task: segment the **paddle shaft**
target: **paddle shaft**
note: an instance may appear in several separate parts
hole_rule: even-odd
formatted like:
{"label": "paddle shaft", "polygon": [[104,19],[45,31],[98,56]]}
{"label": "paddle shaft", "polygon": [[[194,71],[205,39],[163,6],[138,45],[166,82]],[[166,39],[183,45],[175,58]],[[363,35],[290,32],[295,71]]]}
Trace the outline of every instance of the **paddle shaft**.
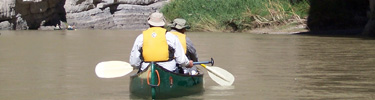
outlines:
{"label": "paddle shaft", "polygon": [[210,64],[212,62],[210,61],[202,61],[200,62],[193,62],[193,66],[194,65],[206,64]]}
{"label": "paddle shaft", "polygon": [[211,64],[212,67],[214,65],[214,61],[212,57],[211,60],[212,61],[205,61],[197,62],[193,62],[193,65],[197,65],[206,64]]}

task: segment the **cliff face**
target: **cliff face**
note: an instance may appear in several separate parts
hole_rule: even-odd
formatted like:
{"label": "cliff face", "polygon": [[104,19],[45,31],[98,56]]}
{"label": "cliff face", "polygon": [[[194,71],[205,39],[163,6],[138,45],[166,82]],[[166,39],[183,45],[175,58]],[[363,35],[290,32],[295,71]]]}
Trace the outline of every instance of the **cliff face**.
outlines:
{"label": "cliff face", "polygon": [[54,26],[58,24],[62,26],[66,26],[63,22],[67,22],[67,24],[75,26],[77,28],[107,29],[143,29],[148,27],[146,21],[149,14],[156,11],[161,8],[161,6],[168,1],[162,0],[0,0],[0,29],[37,29],[43,26]]}
{"label": "cliff face", "polygon": [[[310,9],[308,21],[308,27],[310,31],[333,30],[343,30],[348,31],[351,29],[359,29],[359,30],[363,29],[363,35],[371,36],[375,36],[375,0],[320,0],[310,0]],[[357,32],[347,32],[350,34],[361,34],[356,31]]]}
{"label": "cliff face", "polygon": [[332,30],[343,30],[353,28],[359,28],[364,27],[368,19],[366,13],[369,7],[368,0],[326,0],[320,1],[322,0],[310,0],[310,8],[308,20],[307,24],[309,28],[311,31]]}
{"label": "cliff face", "polygon": [[0,2],[0,29],[37,29],[40,25],[40,24],[43,20],[47,23],[44,25],[50,25],[55,24],[55,25],[62,20],[66,20],[65,17],[65,9],[61,6],[65,4],[65,0],[3,0],[1,1]]}
{"label": "cliff face", "polygon": [[66,16],[68,24],[73,25],[78,28],[91,29],[89,28],[96,29],[137,29],[143,29],[147,28],[147,19],[150,13],[154,12],[162,7],[162,5],[166,3],[166,1],[150,0],[67,0],[65,5],[67,16]]}
{"label": "cliff face", "polygon": [[14,8],[15,6],[15,1],[13,0],[1,0],[0,3],[0,29],[12,29],[10,28],[14,25],[9,22],[12,20],[12,16],[15,16]]}
{"label": "cliff face", "polygon": [[[22,23],[26,23],[30,30],[31,29],[36,29],[40,27],[42,21],[46,21],[43,25],[49,26],[50,25],[55,25],[60,23],[60,21],[66,21],[65,16],[65,11],[63,7],[64,3],[65,5],[65,0],[16,0],[16,8],[15,6],[16,17],[19,19],[23,19]],[[17,29],[25,29],[18,26],[14,27]],[[26,26],[21,26],[24,27]]]}
{"label": "cliff face", "polygon": [[371,0],[369,1],[370,5],[370,11],[367,12],[367,14],[369,18],[368,22],[367,23],[363,32],[364,35],[366,35],[374,37],[375,35],[375,0]]}

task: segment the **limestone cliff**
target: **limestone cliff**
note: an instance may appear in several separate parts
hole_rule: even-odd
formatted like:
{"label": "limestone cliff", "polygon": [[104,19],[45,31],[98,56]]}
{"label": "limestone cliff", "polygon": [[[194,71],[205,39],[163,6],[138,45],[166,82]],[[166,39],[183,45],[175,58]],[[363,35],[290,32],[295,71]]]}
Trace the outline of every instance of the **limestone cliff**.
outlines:
{"label": "limestone cliff", "polygon": [[61,19],[61,21],[67,20],[65,18],[65,11],[62,5],[64,5],[65,1],[66,0],[3,0],[1,1],[0,2],[0,20],[1,24],[0,25],[0,29],[37,29],[40,25],[40,24],[43,20],[47,22],[46,25],[50,25],[59,23]]}
{"label": "limestone cliff", "polygon": [[148,27],[146,21],[150,13],[154,12],[161,8],[167,1],[149,0],[67,0],[65,6],[64,6],[66,10],[67,14],[66,18],[69,25],[73,25],[77,27],[77,28],[92,29],[144,29]]}
{"label": "limestone cliff", "polygon": [[15,1],[13,0],[1,0],[0,3],[0,29],[13,29],[10,27],[13,27],[13,23],[11,21],[13,16],[15,16],[14,8],[15,6]]}
{"label": "limestone cliff", "polygon": [[[147,27],[146,21],[149,14],[156,11],[161,8],[161,6],[167,2],[167,0],[0,0],[0,29],[37,29],[43,26],[53,26],[57,25],[65,26],[68,24],[73,25],[77,28],[85,29],[89,28],[90,29],[143,29]],[[66,24],[60,22],[68,22]]]}

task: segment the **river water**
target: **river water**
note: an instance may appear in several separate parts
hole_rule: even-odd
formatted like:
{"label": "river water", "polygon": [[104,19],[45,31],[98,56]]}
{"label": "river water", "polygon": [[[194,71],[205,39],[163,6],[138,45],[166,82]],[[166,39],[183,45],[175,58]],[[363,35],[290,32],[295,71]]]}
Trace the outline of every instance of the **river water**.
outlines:
{"label": "river water", "polygon": [[[208,61],[211,57],[215,59],[215,66],[225,69],[235,76],[234,86],[222,87],[215,83],[209,76],[205,74],[205,91],[199,94],[174,99],[231,100],[332,100],[336,99],[357,100],[375,100],[375,40],[364,39],[360,38],[336,37],[308,36],[304,35],[274,35],[239,33],[203,33],[191,32],[187,34],[195,44],[200,61]],[[131,48],[136,37],[142,31],[106,30],[48,31],[32,31],[0,31],[0,100],[122,100],[137,99],[129,94],[129,75],[123,77],[110,79],[101,79],[96,76],[94,70],[96,64],[102,61],[117,60],[128,61]],[[206,73],[206,69],[200,68]]]}

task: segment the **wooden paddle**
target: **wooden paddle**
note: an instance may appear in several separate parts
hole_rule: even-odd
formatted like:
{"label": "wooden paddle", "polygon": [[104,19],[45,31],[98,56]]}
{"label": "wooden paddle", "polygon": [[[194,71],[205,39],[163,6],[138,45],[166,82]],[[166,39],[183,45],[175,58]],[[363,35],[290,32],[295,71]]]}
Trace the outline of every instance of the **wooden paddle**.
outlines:
{"label": "wooden paddle", "polygon": [[[128,63],[123,61],[105,61],[97,64],[95,70],[96,75],[100,78],[115,78],[124,76],[128,74],[133,71],[134,68]],[[205,61],[203,62],[194,62],[195,65],[200,64],[205,64],[212,63],[209,61]]]}
{"label": "wooden paddle", "polygon": [[[128,74],[133,71],[134,68],[128,63],[123,61],[104,61],[97,64],[95,70],[96,75],[100,78],[115,78],[124,76]],[[203,62],[194,62],[195,65],[200,64],[205,64],[212,63],[209,61],[205,61]]]}
{"label": "wooden paddle", "polygon": [[133,71],[133,68],[129,63],[121,61],[105,61],[97,64],[95,70],[96,75],[100,78],[113,78],[120,77],[124,76]]}
{"label": "wooden paddle", "polygon": [[224,69],[223,69],[219,67],[214,67],[206,66],[205,64],[211,63],[212,66],[214,63],[213,57],[212,59],[211,57],[211,61],[199,62],[194,62],[194,65],[199,64],[207,70],[210,77],[210,78],[220,85],[223,86],[231,86],[233,83],[235,79],[233,75],[229,72]]}
{"label": "wooden paddle", "polygon": [[227,71],[219,67],[210,67],[203,64],[200,65],[208,70],[208,73],[212,80],[213,80],[217,83],[222,86],[231,86],[233,83],[235,79],[233,75]]}
{"label": "wooden paddle", "polygon": [[[133,71],[134,68],[128,63],[123,61],[105,61],[97,64],[95,70],[96,75],[100,78],[115,78],[124,76],[128,74]],[[233,84],[234,80],[235,79],[233,75],[227,71],[219,67],[212,67],[204,65],[205,64],[209,64],[210,62],[213,66],[214,62],[212,58],[211,57],[211,61],[195,62],[194,61],[194,65],[200,64],[200,65],[206,69],[207,69],[209,75],[211,79],[215,81],[217,83],[222,86],[229,86]]]}

